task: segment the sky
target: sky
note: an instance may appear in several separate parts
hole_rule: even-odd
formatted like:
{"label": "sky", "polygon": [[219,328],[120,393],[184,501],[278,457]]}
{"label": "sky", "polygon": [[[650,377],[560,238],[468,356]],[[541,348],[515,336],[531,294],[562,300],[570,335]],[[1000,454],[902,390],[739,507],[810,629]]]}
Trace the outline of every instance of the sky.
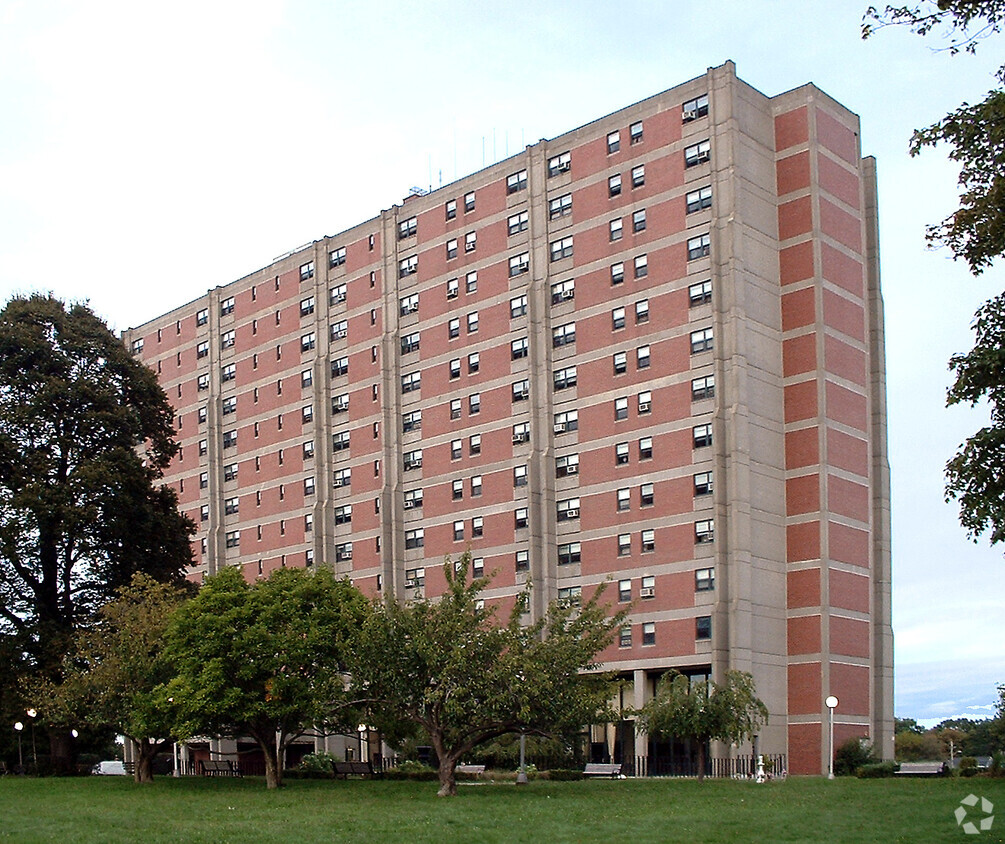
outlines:
{"label": "sky", "polygon": [[931,724],[946,718],[990,716],[1005,678],[1003,549],[969,541],[943,496],[943,466],[965,437],[987,422],[984,408],[944,408],[949,356],[971,346],[970,319],[980,303],[1005,288],[1005,263],[974,278],[945,251],[925,249],[924,228],[955,209],[956,171],[940,148],[909,158],[910,132],[987,93],[1002,55],[1002,35],[985,41],[975,55],[950,56],[937,36],[922,39],[896,27],[859,39],[864,2],[705,0],[701,3],[579,0],[411,0],[179,2],[0,0],[0,301],[37,290],[89,304],[116,331],[134,326],[269,264],[277,255],[375,216],[400,201],[412,186],[436,188],[507,156],[701,74],[731,58],[741,79],[771,96],[811,81],[861,117],[863,153],[878,158],[882,275],[886,312],[890,458],[892,470],[896,714]]}

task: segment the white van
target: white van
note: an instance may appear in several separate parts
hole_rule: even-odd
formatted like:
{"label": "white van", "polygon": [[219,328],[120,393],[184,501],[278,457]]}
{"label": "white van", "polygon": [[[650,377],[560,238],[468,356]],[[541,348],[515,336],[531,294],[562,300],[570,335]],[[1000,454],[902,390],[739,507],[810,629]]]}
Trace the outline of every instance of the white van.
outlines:
{"label": "white van", "polygon": [[112,760],[110,761],[101,761],[92,768],[92,774],[99,775],[124,775],[128,772],[126,772],[123,761]]}

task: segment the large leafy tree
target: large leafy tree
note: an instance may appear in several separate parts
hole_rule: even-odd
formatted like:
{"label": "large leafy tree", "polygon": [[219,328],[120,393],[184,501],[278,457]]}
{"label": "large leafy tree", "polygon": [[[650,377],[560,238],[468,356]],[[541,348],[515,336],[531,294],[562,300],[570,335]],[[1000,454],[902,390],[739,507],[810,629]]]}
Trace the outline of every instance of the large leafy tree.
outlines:
{"label": "large leafy tree", "polygon": [[[928,227],[927,238],[930,244],[947,246],[956,258],[966,261],[972,273],[978,276],[1005,252],[1005,64],[997,70],[997,85],[977,104],[964,103],[937,122],[914,132],[909,146],[912,156],[931,146],[947,144],[949,158],[959,164],[960,201],[958,209],[941,222]],[[947,405],[988,400],[991,408],[991,423],[966,440],[947,465],[946,498],[959,501],[961,522],[973,539],[988,531],[993,544],[1005,538],[1005,408],[1002,402],[1005,379],[1003,364],[1005,329],[1005,293],[986,302],[975,316],[976,345],[968,354],[954,356],[949,363],[957,377],[947,396]],[[1005,0],[930,0],[906,6],[868,7],[863,25],[863,37],[867,38],[880,28],[893,25],[905,26],[922,36],[939,31],[946,39],[949,52],[975,52],[985,37],[1000,32],[1005,20]]]}
{"label": "large leafy tree", "polygon": [[721,684],[705,680],[694,682],[682,674],[671,672],[663,676],[657,686],[656,694],[638,713],[639,720],[649,734],[666,738],[693,738],[697,741],[699,782],[705,777],[707,743],[713,740],[739,742],[750,738],[768,718],[767,707],[757,696],[752,676],[748,673],[731,670],[726,673],[725,683]]}
{"label": "large leafy tree", "polygon": [[329,570],[278,569],[268,579],[249,584],[236,568],[227,568],[207,580],[198,593],[174,614],[165,636],[165,655],[173,668],[173,678],[158,689],[155,703],[172,711],[172,732],[181,739],[203,734],[253,737],[265,757],[267,786],[274,789],[282,784],[281,759],[287,745],[310,727],[345,728],[359,723],[353,708],[347,705],[345,673],[348,644],[364,619],[367,601],[347,580],[336,580]]}
{"label": "large leafy tree", "polygon": [[596,656],[611,640],[625,613],[609,616],[598,592],[581,607],[554,601],[543,620],[526,626],[522,622],[529,595],[521,592],[506,622],[498,620],[492,607],[484,607],[480,596],[488,581],[482,578],[469,579],[470,555],[466,553],[458,563],[445,562],[446,591],[436,598],[402,603],[392,597],[374,604],[356,642],[352,671],[353,692],[369,709],[369,718],[391,736],[404,720],[426,731],[439,760],[440,797],[456,795],[455,766],[471,749],[508,733],[562,734],[593,721],[605,711],[610,693],[610,678],[597,672]]}
{"label": "large leafy tree", "polygon": [[[12,298],[0,313],[0,634],[15,639],[33,673],[57,682],[74,635],[139,570],[161,581],[180,580],[190,559],[191,523],[178,513],[175,493],[158,482],[177,447],[173,439],[173,412],[152,371],[137,362],[101,320],[82,304],[68,306],[49,295]],[[72,752],[68,731],[50,730],[53,757],[57,764],[67,765]]]}
{"label": "large leafy tree", "polygon": [[97,624],[80,634],[76,648],[68,657],[63,679],[58,685],[44,681],[40,690],[42,716],[68,727],[85,724],[95,729],[111,728],[124,735],[132,742],[136,752],[135,780],[139,783],[153,782],[152,764],[155,757],[172,739],[171,711],[155,695],[156,688],[171,679],[171,669],[163,653],[163,637],[172,615],[191,592],[187,589],[155,581],[147,575],[137,572],[129,585],[120,589],[118,597],[100,609]]}

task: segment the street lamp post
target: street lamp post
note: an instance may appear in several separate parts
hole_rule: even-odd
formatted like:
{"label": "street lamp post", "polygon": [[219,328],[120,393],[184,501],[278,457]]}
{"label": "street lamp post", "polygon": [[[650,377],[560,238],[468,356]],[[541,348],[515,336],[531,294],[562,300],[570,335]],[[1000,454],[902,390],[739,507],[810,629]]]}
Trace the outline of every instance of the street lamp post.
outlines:
{"label": "street lamp post", "polygon": [[24,726],[22,722],[19,721],[14,723],[14,728],[17,734],[18,740],[19,762],[19,770],[22,774],[24,770],[23,761],[21,735]]}
{"label": "street lamp post", "polygon": [[37,758],[34,725],[37,712],[34,708],[31,708],[26,711],[27,716],[30,718],[32,743],[32,751],[33,763],[37,770]]}
{"label": "street lamp post", "polygon": [[834,711],[839,702],[837,696],[831,695],[825,699],[825,704],[829,709],[829,756],[828,779],[834,780]]}
{"label": "street lamp post", "polygon": [[525,734],[521,729],[520,740],[520,762],[519,769],[516,780],[516,785],[523,785],[528,784],[528,779],[525,762]]}

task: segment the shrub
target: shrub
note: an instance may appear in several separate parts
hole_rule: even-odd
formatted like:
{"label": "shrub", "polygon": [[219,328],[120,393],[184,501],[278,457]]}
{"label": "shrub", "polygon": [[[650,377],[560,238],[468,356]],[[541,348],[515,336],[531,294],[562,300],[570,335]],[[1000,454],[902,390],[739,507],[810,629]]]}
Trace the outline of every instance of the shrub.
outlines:
{"label": "shrub", "polygon": [[880,761],[875,755],[873,747],[865,738],[851,738],[839,746],[835,752],[834,761],[834,772],[836,776],[849,776],[855,774],[859,767],[876,763]]}
{"label": "shrub", "polygon": [[958,771],[960,776],[965,777],[974,777],[978,772],[977,761],[975,757],[969,756],[965,756],[960,759]]}
{"label": "shrub", "polygon": [[554,781],[575,781],[584,779],[584,775],[582,771],[577,769],[562,769],[556,768],[547,772],[548,779]]}
{"label": "shrub", "polygon": [[870,763],[865,765],[859,766],[855,773],[858,778],[878,778],[893,777],[899,768],[899,764],[889,761],[887,762]]}
{"label": "shrub", "polygon": [[322,751],[305,755],[302,759],[297,769],[298,775],[303,778],[324,777],[333,777],[334,773],[332,763],[337,758],[334,754]]}
{"label": "shrub", "polygon": [[998,751],[992,754],[991,763],[988,772],[989,776],[996,778],[1005,776],[1005,753]]}

